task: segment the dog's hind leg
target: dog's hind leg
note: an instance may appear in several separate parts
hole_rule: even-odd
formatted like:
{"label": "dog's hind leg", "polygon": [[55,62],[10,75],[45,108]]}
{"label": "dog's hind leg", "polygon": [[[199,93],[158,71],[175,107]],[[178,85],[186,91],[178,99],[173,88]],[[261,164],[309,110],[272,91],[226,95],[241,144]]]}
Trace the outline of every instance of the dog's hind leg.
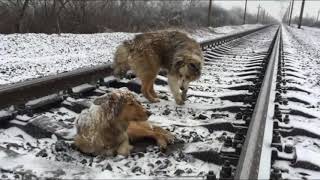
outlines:
{"label": "dog's hind leg", "polygon": [[152,91],[154,80],[153,80],[154,78],[146,76],[145,76],[141,77],[142,86],[141,89],[142,94],[151,102],[159,102],[159,99],[153,96]]}
{"label": "dog's hind leg", "polygon": [[158,98],[158,96],[154,89],[154,83],[156,78],[155,77],[152,81],[152,83],[150,85],[150,91],[151,95],[155,98]]}
{"label": "dog's hind leg", "polygon": [[156,126],[152,126],[147,122],[130,122],[127,130],[130,140],[137,140],[145,138],[149,138],[154,139],[157,143],[159,147],[160,145],[161,150],[165,150],[167,148],[167,144],[170,143],[172,143],[174,139],[174,136],[169,132],[165,130],[160,127]]}

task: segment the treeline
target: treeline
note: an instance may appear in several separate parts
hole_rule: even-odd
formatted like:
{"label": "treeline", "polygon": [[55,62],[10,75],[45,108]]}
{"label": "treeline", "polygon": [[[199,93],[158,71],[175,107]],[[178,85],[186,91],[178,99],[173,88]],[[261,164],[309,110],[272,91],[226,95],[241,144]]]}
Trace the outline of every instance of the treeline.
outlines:
{"label": "treeline", "polygon": [[[173,27],[194,28],[207,26],[208,7],[209,1],[199,0],[179,0],[175,1],[169,0],[161,0],[157,1],[153,0],[0,0],[0,33],[92,33],[114,31],[119,31],[138,32]],[[213,5],[210,26],[238,25],[243,23],[243,10],[239,8],[228,10]],[[256,15],[247,14],[246,23],[256,23],[257,19]],[[268,23],[276,21],[270,17],[266,17],[260,16],[260,23]]]}
{"label": "treeline", "polygon": [[[314,18],[310,17],[304,17],[301,23],[302,26],[316,27],[320,28],[320,21],[318,21]],[[299,20],[299,17],[298,16],[293,18],[293,22],[294,24],[298,24]]]}

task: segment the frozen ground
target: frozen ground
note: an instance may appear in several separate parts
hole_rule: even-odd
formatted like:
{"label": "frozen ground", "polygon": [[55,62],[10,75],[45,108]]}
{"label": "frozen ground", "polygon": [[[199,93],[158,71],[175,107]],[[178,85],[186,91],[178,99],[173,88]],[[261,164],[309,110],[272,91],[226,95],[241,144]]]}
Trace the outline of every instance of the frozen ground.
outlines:
{"label": "frozen ground", "polygon": [[282,178],[289,179],[320,179],[320,156],[319,158],[320,150],[320,93],[320,30],[313,28],[303,27],[303,29],[298,29],[296,27],[287,27],[283,28],[283,34],[284,58],[285,66],[284,71],[286,75],[285,78],[286,83],[285,87],[290,88],[287,93],[282,95],[285,98],[289,100],[287,105],[280,105],[280,109],[285,113],[290,113],[290,123],[280,123],[281,128],[294,128],[304,132],[298,135],[290,135],[283,138],[283,142],[287,145],[292,145],[296,148],[294,154],[281,152],[279,156],[285,159],[288,158],[292,161],[287,161],[279,160],[275,162],[274,167],[280,168],[283,174]]}
{"label": "frozen ground", "polygon": [[[60,36],[55,34],[51,35],[41,34],[22,34],[0,35],[0,85],[18,82],[24,80],[65,72],[80,68],[102,64],[112,61],[114,50],[124,40],[132,38],[135,34],[131,33],[114,32],[116,33],[84,34],[63,34]],[[192,36],[199,41],[211,39],[228,34],[238,32],[259,26],[261,25],[245,25],[241,26],[228,26],[211,29],[200,29],[193,32]]]}

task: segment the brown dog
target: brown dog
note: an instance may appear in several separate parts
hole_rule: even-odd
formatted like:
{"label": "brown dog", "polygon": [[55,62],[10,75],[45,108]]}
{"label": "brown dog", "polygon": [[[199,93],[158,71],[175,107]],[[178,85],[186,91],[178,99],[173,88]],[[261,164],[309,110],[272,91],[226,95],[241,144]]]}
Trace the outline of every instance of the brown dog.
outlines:
{"label": "brown dog", "polygon": [[154,90],[153,85],[160,68],[162,68],[168,71],[168,83],[175,99],[176,103],[180,105],[184,103],[189,85],[190,82],[199,78],[203,64],[203,57],[201,49],[198,43],[194,40],[190,38],[184,33],[177,31],[161,31],[157,32],[153,32],[136,35],[134,39],[130,41],[126,41],[118,47],[114,57],[114,62],[113,66],[115,74],[120,76],[124,74],[127,70],[132,69],[141,80],[142,84],[141,91],[146,98],[151,102],[158,102],[159,100],[155,91]]}
{"label": "brown dog", "polygon": [[148,122],[146,122],[150,114],[134,97],[127,89],[119,89],[95,99],[90,108],[81,112],[76,122],[77,134],[75,138],[74,143],[79,150],[85,153],[96,155],[113,155],[118,154],[127,156],[132,148],[129,142],[129,138],[134,140],[138,138],[149,137],[154,138],[158,143],[161,148],[165,148],[168,142],[173,141],[173,135],[157,126],[154,130]]}

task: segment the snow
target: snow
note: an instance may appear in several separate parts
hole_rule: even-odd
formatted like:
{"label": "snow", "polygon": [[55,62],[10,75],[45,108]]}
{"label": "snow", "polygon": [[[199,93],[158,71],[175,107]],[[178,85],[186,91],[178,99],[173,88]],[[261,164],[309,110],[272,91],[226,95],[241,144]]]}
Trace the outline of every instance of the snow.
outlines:
{"label": "snow", "polygon": [[[313,137],[319,137],[320,128],[319,124],[320,118],[320,65],[320,36],[319,29],[304,27],[300,29],[284,26],[283,29],[283,37],[285,72],[285,79],[288,83],[284,86],[292,88],[285,94],[282,93],[282,97],[292,99],[288,101],[288,105],[280,105],[280,108],[284,114],[289,113],[290,121],[287,125],[282,124],[281,126],[296,130],[302,132],[307,132],[302,136],[292,135],[287,137],[283,137],[283,144],[293,144],[295,149],[294,159],[291,154],[286,154],[285,152],[279,153],[280,158],[273,163],[273,168],[279,168],[282,173],[282,178],[286,179],[319,179],[320,175],[319,171],[320,165],[320,159],[319,155],[320,151],[320,140]],[[294,115],[290,114],[292,110],[300,113]],[[281,158],[288,158],[292,160],[285,161]]]}
{"label": "snow", "polygon": [[[50,35],[44,34],[12,34],[6,35],[0,34],[0,85],[22,81],[27,79],[31,79],[50,75],[54,75],[58,73],[66,72],[80,68],[111,63],[116,47],[124,40],[133,38],[135,34],[133,33],[114,32],[114,33],[80,34],[63,34],[59,35],[55,34]],[[194,30],[191,35],[193,37],[199,42],[205,40],[216,38],[224,35],[258,27],[262,25],[245,25],[241,26],[228,26],[211,29],[213,32],[207,29]]]}
{"label": "snow", "polygon": [[305,148],[301,147],[296,147],[296,162],[294,163],[301,163],[301,162],[310,164],[319,168],[320,170],[320,156],[319,152],[315,152],[310,150],[306,150]]}

